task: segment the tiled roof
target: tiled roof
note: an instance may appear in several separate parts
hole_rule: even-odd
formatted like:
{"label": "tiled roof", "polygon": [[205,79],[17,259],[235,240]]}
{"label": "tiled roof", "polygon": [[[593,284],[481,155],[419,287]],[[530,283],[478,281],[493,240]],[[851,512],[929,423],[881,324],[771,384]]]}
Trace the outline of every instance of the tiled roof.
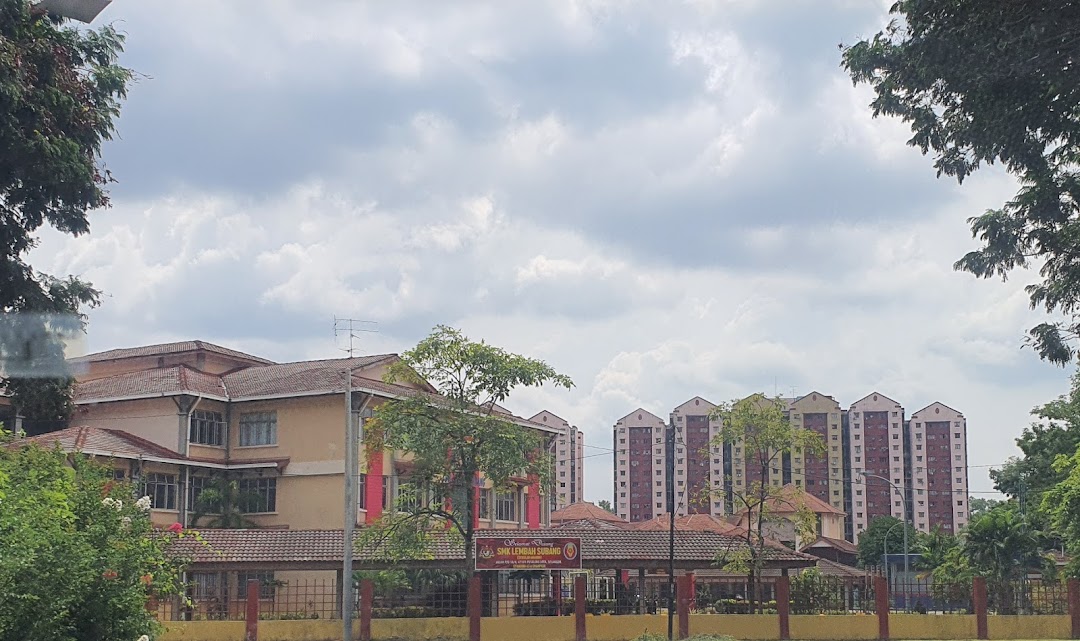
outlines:
{"label": "tiled roof", "polygon": [[809,548],[822,547],[827,547],[835,549],[845,553],[854,554],[858,554],[858,547],[854,544],[845,540],[821,536],[811,543],[803,547],[803,552]]}
{"label": "tiled roof", "polygon": [[866,571],[839,563],[826,559],[818,559],[817,564],[817,568],[823,575],[830,576],[848,578],[861,578],[869,575]]}
{"label": "tiled roof", "polygon": [[553,522],[552,529],[625,529],[628,524],[590,518],[585,518],[580,520],[570,521],[564,521],[556,523]]}
{"label": "tiled roof", "polygon": [[555,511],[551,515],[551,522],[558,522],[575,521],[585,519],[591,519],[624,524],[629,524],[624,519],[601,508],[592,503],[582,501],[577,502]]}
{"label": "tiled roof", "polygon": [[181,394],[201,395],[222,398],[226,398],[226,390],[220,377],[202,372],[184,365],[125,373],[77,383],[75,391],[75,403],[90,402],[107,399],[156,396],[167,396]]}
{"label": "tiled roof", "polygon": [[200,350],[240,359],[251,361],[256,363],[271,364],[273,361],[234,350],[200,340],[193,340],[127,348],[123,348],[94,353],[70,359],[71,362],[92,362],[130,358],[155,356],[191,352]]}
{"label": "tiled roof", "polygon": [[[201,542],[191,538],[178,539],[172,546],[173,553],[194,563],[264,564],[341,563],[344,540],[342,530],[271,530],[267,529],[233,530],[200,529]],[[477,533],[477,538],[527,538],[547,536],[580,537],[583,565],[594,567],[611,567],[615,564],[622,564],[666,562],[668,555],[668,533],[621,530],[571,529],[545,530],[486,530]],[[703,567],[713,564],[720,553],[736,551],[743,544],[739,539],[710,532],[677,532],[675,539],[675,560],[681,564],[698,563]],[[464,556],[461,541],[440,535],[431,546],[429,562],[451,562],[463,560]],[[769,565],[812,566],[818,559],[791,550],[766,548],[766,560]],[[369,549],[359,549],[356,555],[357,565],[376,566],[378,556]]]}
{"label": "tiled roof", "polygon": [[23,444],[36,444],[46,447],[58,446],[63,450],[69,452],[83,452],[90,455],[126,459],[143,459],[148,458],[159,459],[180,464],[209,464],[213,467],[225,468],[250,466],[254,464],[264,464],[282,468],[289,463],[289,458],[247,459],[227,463],[217,460],[186,456],[153,442],[121,430],[81,426],[76,426],[15,441],[12,446]]}
{"label": "tiled roof", "polygon": [[[234,400],[255,397],[317,392],[340,393],[346,389],[344,370],[349,369],[364,368],[394,358],[393,353],[350,358],[306,361],[251,367],[223,375],[222,380],[230,398]],[[412,388],[400,387],[407,390]]]}
{"label": "tiled roof", "polygon": [[[676,517],[675,524],[676,531],[688,531],[711,532],[728,535],[735,535],[744,529],[715,516],[706,514],[695,514]],[[668,515],[660,515],[652,519],[631,524],[630,528],[639,531],[654,531],[667,532],[670,528],[670,519]]]}
{"label": "tiled roof", "polygon": [[836,514],[841,515],[845,513],[814,496],[791,484],[783,486],[779,494],[766,500],[767,510],[773,514],[786,514],[795,513],[804,506],[816,514]]}

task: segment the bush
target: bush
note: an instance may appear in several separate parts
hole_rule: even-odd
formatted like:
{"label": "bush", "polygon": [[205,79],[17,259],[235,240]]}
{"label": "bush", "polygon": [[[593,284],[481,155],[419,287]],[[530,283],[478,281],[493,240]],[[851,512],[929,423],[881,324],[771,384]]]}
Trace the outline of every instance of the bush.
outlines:
{"label": "bush", "polygon": [[372,618],[379,619],[418,618],[432,618],[440,616],[437,609],[420,606],[400,606],[398,607],[372,608]]}
{"label": "bush", "polygon": [[145,505],[134,500],[132,485],[112,481],[111,471],[80,456],[69,456],[57,449],[6,443],[7,435],[0,434],[0,641],[74,641],[137,640],[141,635],[155,636],[159,627],[147,606],[148,597],[179,594],[179,564],[165,553],[172,538],[188,534],[182,532],[154,534]]}
{"label": "bush", "polygon": [[[717,614],[747,614],[751,613],[749,602],[743,599],[720,599],[714,603],[714,609]],[[755,612],[770,614],[777,613],[775,600],[755,603]]]}

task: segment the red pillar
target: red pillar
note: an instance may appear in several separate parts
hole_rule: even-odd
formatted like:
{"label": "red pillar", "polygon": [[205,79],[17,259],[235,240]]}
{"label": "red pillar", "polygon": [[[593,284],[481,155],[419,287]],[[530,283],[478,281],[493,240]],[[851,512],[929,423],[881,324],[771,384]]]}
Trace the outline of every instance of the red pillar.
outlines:
{"label": "red pillar", "polygon": [[788,575],[784,574],[778,578],[776,585],[776,595],[777,609],[779,620],[779,635],[781,640],[786,640],[790,639],[790,580]]}
{"label": "red pillar", "polygon": [[[473,522],[474,530],[481,529],[480,524],[480,505],[481,487],[474,487],[474,498],[473,502],[474,508],[473,515]],[[488,509],[493,509],[490,505]]]}
{"label": "red pillar", "polygon": [[676,605],[678,621],[678,639],[685,639],[689,637],[690,592],[693,579],[693,574],[686,574],[676,578]]}
{"label": "red pillar", "polygon": [[245,624],[245,641],[257,641],[258,637],[259,603],[259,597],[260,585],[258,580],[252,579],[247,582]]}
{"label": "red pillar", "polygon": [[1067,584],[1068,610],[1071,622],[1071,639],[1080,639],[1080,580],[1074,578],[1068,579]]}
{"label": "red pillar", "polygon": [[555,616],[562,616],[562,605],[563,601],[562,596],[562,572],[558,570],[551,571],[552,583],[552,598],[555,608]]}
{"label": "red pillar", "polygon": [[381,450],[367,461],[367,478],[365,502],[367,518],[365,522],[370,523],[380,518],[383,510],[383,472],[384,468],[383,454]]}
{"label": "red pillar", "polygon": [[575,598],[575,635],[576,641],[586,641],[587,583],[586,577],[582,575],[575,576],[574,586]]}
{"label": "red pillar", "polygon": [[540,528],[541,502],[541,497],[539,491],[539,485],[535,475],[530,476],[530,483],[527,498],[527,503],[526,507],[527,511],[527,528],[533,530]]}
{"label": "red pillar", "polygon": [[988,639],[987,604],[987,590],[985,577],[974,577],[973,582],[973,604],[975,612],[977,624],[977,639]]}
{"label": "red pillar", "polygon": [[480,637],[482,606],[482,598],[481,577],[479,573],[475,573],[469,578],[467,606],[470,624],[469,627],[470,631],[469,636],[470,641],[480,641]]}
{"label": "red pillar", "polygon": [[879,634],[878,636],[880,640],[885,641],[889,640],[889,620],[890,602],[889,589],[887,581],[884,576],[878,576],[874,578],[875,591],[876,611],[878,619]]}
{"label": "red pillar", "polygon": [[363,579],[360,583],[360,641],[371,641],[371,627],[373,594],[373,582],[369,579]]}

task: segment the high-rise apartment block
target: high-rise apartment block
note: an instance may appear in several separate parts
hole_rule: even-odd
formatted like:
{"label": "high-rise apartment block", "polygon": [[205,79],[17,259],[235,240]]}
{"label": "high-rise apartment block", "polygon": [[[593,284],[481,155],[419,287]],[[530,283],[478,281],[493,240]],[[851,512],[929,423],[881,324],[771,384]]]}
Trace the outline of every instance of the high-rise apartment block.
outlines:
{"label": "high-rise apartment block", "polygon": [[558,435],[553,444],[553,452],[555,460],[554,489],[551,498],[552,510],[560,509],[584,500],[583,488],[584,456],[583,432],[564,419],[547,410],[543,410],[529,419],[530,421],[554,427],[558,430]]}
{"label": "high-rise apartment block", "polygon": [[[822,454],[793,450],[774,460],[764,480],[776,486],[792,484],[846,514],[845,535],[853,542],[875,517],[888,516],[904,518],[925,533],[937,528],[954,533],[968,523],[968,484],[965,417],[938,401],[906,418],[902,404],[880,393],[869,394],[845,409],[830,395],[813,392],[781,401],[792,425],[818,433],[826,446]],[[647,520],[667,512],[666,427],[675,427],[675,494],[677,515],[704,513],[722,515],[736,512],[733,496],[761,478],[761,466],[748,465],[743,441],[721,444],[714,442],[722,427],[720,420],[709,418],[716,405],[700,397],[695,397],[673,409],[667,422],[641,407],[615,422],[613,440],[615,466],[614,505],[619,516],[633,522]]]}

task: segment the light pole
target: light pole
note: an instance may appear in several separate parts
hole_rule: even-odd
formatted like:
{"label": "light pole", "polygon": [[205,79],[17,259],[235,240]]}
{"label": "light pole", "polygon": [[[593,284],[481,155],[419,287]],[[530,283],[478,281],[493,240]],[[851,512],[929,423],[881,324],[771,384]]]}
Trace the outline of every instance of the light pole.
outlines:
{"label": "light pole", "polygon": [[673,421],[667,428],[666,469],[669,528],[668,588],[668,641],[674,641],[674,609],[675,605],[674,584],[674,540],[676,515],[675,492],[675,467],[676,429]]}
{"label": "light pole", "polygon": [[[862,471],[858,473],[867,478],[873,478],[881,480],[890,486],[901,497],[903,512],[903,519],[901,519],[901,523],[905,524],[903,541],[904,551],[904,583],[903,590],[905,607],[905,611],[909,609],[909,588],[908,584],[909,570],[909,547],[907,521],[907,500],[900,488],[887,478],[882,476],[871,474]],[[886,568],[888,565],[888,561],[886,556]],[[887,542],[888,533],[886,536],[886,544]]]}
{"label": "light pole", "polygon": [[888,545],[889,537],[896,526],[904,524],[906,521],[899,521],[889,528],[886,533],[883,544],[883,548],[885,559],[885,576],[888,586],[889,584],[889,573],[888,550]]}

